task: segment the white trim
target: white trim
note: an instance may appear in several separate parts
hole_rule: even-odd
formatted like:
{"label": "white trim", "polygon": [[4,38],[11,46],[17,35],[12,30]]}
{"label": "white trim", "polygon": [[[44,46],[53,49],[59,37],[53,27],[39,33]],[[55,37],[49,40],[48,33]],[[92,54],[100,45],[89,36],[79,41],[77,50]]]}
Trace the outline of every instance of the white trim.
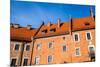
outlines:
{"label": "white trim", "polygon": [[[92,39],[92,37],[91,32],[86,32],[86,40],[88,41],[93,40]],[[90,37],[91,39],[89,40],[88,40],[87,35],[87,33],[90,33]]]}
{"label": "white trim", "polygon": [[[76,47],[75,50],[75,56],[81,56],[81,54],[80,47]],[[79,49],[79,55],[76,55],[76,49]]]}
{"label": "white trim", "polygon": [[[79,33],[73,33],[74,42],[80,42],[80,38]],[[78,41],[75,41],[75,35],[78,35]]]}
{"label": "white trim", "polygon": [[34,63],[36,63],[36,58],[39,58],[38,64],[34,64],[36,65],[40,64],[40,56],[35,56],[34,59]]}

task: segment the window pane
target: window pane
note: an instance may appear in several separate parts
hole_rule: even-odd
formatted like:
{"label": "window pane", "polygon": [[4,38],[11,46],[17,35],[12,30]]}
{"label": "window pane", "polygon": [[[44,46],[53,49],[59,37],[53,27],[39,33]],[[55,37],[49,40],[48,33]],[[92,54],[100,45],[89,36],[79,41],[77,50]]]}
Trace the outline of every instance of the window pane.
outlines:
{"label": "window pane", "polygon": [[94,47],[89,47],[90,52],[93,52],[94,51]]}
{"label": "window pane", "polygon": [[90,34],[91,33],[87,33],[87,39],[90,40],[91,39]]}
{"label": "window pane", "polygon": [[76,50],[76,55],[80,55],[80,51],[78,47]]}
{"label": "window pane", "polygon": [[35,57],[35,64],[39,64],[39,62],[40,58],[39,57]]}
{"label": "window pane", "polygon": [[41,45],[39,44],[37,44],[37,49],[40,50],[41,49]]}
{"label": "window pane", "polygon": [[30,45],[26,45],[26,51],[29,51],[30,49]]}
{"label": "window pane", "polygon": [[24,61],[23,66],[27,66],[28,60],[29,59],[24,59]]}
{"label": "window pane", "polygon": [[49,48],[52,48],[52,43],[49,43]]}
{"label": "window pane", "polygon": [[48,63],[51,63],[52,61],[52,56],[50,56],[52,55],[48,56]]}
{"label": "window pane", "polygon": [[66,45],[63,46],[63,50],[65,53],[66,49]]}
{"label": "window pane", "polygon": [[16,64],[16,59],[12,59],[11,64],[11,66],[15,66]]}
{"label": "window pane", "polygon": [[16,44],[15,46],[15,50],[19,50],[19,44]]}
{"label": "window pane", "polygon": [[79,35],[75,34],[75,41],[78,41],[78,36]]}

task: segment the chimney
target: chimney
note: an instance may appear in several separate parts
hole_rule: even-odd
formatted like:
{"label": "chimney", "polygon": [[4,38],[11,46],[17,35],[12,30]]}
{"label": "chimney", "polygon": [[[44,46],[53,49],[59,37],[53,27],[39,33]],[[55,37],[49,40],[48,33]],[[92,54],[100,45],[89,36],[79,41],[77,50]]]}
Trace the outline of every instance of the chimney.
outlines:
{"label": "chimney", "polygon": [[58,18],[58,23],[57,21],[58,27],[59,29],[61,21],[61,20],[62,19]]}
{"label": "chimney", "polygon": [[19,24],[14,24],[14,28],[19,28]]}
{"label": "chimney", "polygon": [[52,23],[48,22],[47,26],[50,26],[51,24]]}
{"label": "chimney", "polygon": [[13,23],[10,23],[10,27],[13,27]]}
{"label": "chimney", "polygon": [[93,17],[93,14],[92,7],[90,7],[90,16]]}
{"label": "chimney", "polygon": [[32,25],[27,25],[27,29],[29,29],[29,31],[32,27]]}

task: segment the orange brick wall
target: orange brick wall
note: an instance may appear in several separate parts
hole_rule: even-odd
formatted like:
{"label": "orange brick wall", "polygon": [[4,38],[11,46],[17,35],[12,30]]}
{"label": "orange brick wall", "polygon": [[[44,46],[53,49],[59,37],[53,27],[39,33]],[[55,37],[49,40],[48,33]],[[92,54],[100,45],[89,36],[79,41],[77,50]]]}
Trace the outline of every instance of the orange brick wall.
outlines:
{"label": "orange brick wall", "polygon": [[[88,53],[88,47],[89,43],[91,45],[95,45],[95,30],[93,29],[89,30],[87,30],[72,32],[72,35],[69,34],[67,35],[68,34],[64,35],[51,37],[45,38],[36,39],[34,43],[34,47],[32,60],[32,64],[34,64],[35,57],[38,56],[40,57],[40,64],[48,64],[47,61],[47,57],[48,55],[52,55],[53,56],[53,60],[52,64],[55,64],[64,63],[64,61],[67,62],[81,62],[90,61],[90,59]],[[74,39],[73,35],[75,34],[73,33],[78,33],[79,35],[80,40],[79,42],[75,42]],[[91,32],[92,40],[88,41],[86,39],[86,32]],[[81,56],[80,54],[80,56],[76,56],[75,53],[75,48],[76,48],[79,47],[80,49]],[[65,52],[62,51],[62,45],[65,44],[67,45],[67,51]],[[48,48],[48,44],[49,42],[53,42],[53,48],[49,49],[51,48]],[[41,50],[37,50],[36,47],[37,44],[41,44]],[[65,40],[63,40],[63,37],[65,37]]]}

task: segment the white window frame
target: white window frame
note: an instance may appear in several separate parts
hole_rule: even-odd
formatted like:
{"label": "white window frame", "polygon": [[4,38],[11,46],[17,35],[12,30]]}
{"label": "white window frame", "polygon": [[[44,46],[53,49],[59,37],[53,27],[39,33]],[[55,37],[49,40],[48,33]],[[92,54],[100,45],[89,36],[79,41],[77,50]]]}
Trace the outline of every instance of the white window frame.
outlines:
{"label": "white window frame", "polygon": [[[21,49],[21,43],[17,42],[14,42],[14,46],[13,50],[16,51],[20,51]],[[15,50],[16,43],[17,44],[19,44],[19,50]]]}
{"label": "white window frame", "polygon": [[19,65],[18,60],[19,60],[18,57],[11,57],[10,63],[11,65],[12,59],[16,59],[16,61],[15,65],[17,65],[17,62]]}
{"label": "white window frame", "polygon": [[[34,63],[36,63],[35,65],[36,65],[40,64],[40,56],[36,56],[35,58],[34,56]],[[36,58],[39,58],[38,64],[37,63],[36,60],[37,62]]]}
{"label": "white window frame", "polygon": [[[41,44],[38,44],[37,43],[36,48],[37,50],[41,50]],[[40,45],[39,49],[37,46]]]}
{"label": "white window frame", "polygon": [[[53,55],[48,55],[47,58],[47,63],[50,64],[52,64],[53,60]],[[48,57],[51,56],[52,56],[51,62],[49,63],[48,62]]]}
{"label": "white window frame", "polygon": [[[81,47],[76,47],[75,50],[75,56],[81,56],[81,53],[80,48]],[[76,49],[78,48],[79,50],[79,55],[76,55]]]}
{"label": "white window frame", "polygon": [[[26,49],[27,44],[28,45],[31,47],[29,43],[26,43],[25,46],[24,51],[28,51]],[[30,52],[30,49],[29,50]]]}
{"label": "white window frame", "polygon": [[[80,42],[80,38],[79,33],[74,33],[73,36],[74,38],[74,42]],[[75,35],[78,35],[78,41],[75,41]]]}
{"label": "white window frame", "polygon": [[[48,47],[49,49],[53,48],[53,42],[49,42],[48,45]],[[50,48],[49,47],[49,43],[52,43],[52,47]]]}
{"label": "white window frame", "polygon": [[28,57],[24,57],[23,59],[22,66],[24,62],[24,59],[28,59],[27,64],[28,65],[29,58]]}
{"label": "white window frame", "polygon": [[[92,39],[92,37],[91,32],[86,32],[86,40],[88,41],[93,40]],[[89,40],[88,40],[87,35],[87,33],[90,33],[90,37],[91,39]]]}

